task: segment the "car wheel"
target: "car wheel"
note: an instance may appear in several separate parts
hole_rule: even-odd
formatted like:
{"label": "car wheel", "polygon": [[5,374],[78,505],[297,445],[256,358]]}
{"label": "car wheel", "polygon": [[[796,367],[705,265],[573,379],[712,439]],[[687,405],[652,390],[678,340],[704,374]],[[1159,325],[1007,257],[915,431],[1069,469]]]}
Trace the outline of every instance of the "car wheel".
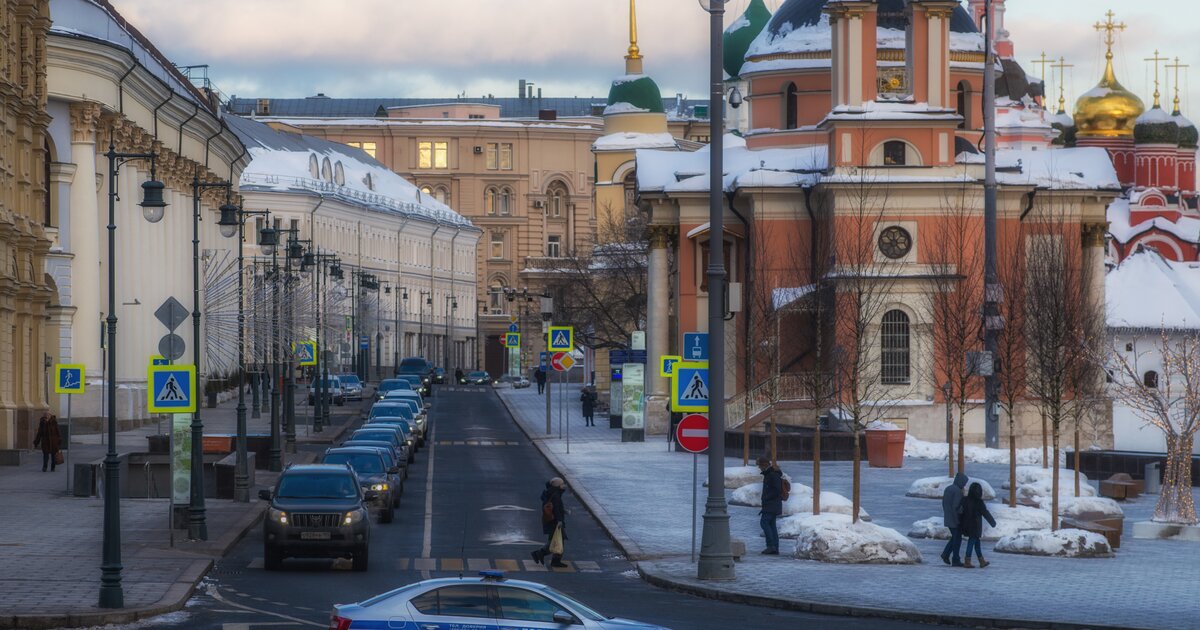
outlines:
{"label": "car wheel", "polygon": [[264,545],[264,568],[268,571],[279,571],[282,567],[283,554],[280,550],[269,545]]}
{"label": "car wheel", "polygon": [[380,512],[380,523],[387,524],[393,522],[395,513],[394,507],[390,507]]}
{"label": "car wheel", "polygon": [[364,547],[354,552],[352,563],[354,572],[364,572],[368,570],[369,561],[368,548]]}

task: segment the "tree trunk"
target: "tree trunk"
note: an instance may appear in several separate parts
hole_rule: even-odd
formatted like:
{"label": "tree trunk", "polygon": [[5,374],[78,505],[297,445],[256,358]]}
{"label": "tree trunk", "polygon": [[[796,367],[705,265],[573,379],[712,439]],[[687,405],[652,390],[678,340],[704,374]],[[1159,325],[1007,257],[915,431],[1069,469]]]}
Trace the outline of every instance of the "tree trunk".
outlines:
{"label": "tree trunk", "polygon": [[1042,467],[1043,469],[1047,468],[1048,462],[1048,445],[1047,447],[1048,431],[1047,420],[1044,410],[1041,414],[1042,430]]}
{"label": "tree trunk", "polygon": [[[1051,530],[1055,531],[1059,529],[1059,498],[1060,476],[1060,467],[1056,464],[1053,468],[1052,475]],[[1056,423],[1052,438],[1054,452],[1057,453],[1059,449],[1060,432]],[[1045,465],[1045,459],[1043,459],[1043,465]]]}
{"label": "tree trunk", "polygon": [[1080,429],[1079,422],[1077,419],[1074,429],[1074,482],[1074,497],[1080,497],[1080,465],[1081,461],[1080,450]]}
{"label": "tree trunk", "polygon": [[960,400],[958,404],[958,452],[957,456],[958,466],[958,472],[965,473],[965,440],[964,436],[965,414],[965,402]]}
{"label": "tree trunk", "polygon": [[[860,476],[861,453],[860,440],[860,431],[856,423],[854,434],[854,451],[852,493],[852,523],[857,523],[859,514],[861,481]],[[814,495],[818,493],[814,489]]]}
{"label": "tree trunk", "polygon": [[1167,463],[1159,499],[1156,505],[1153,521],[1194,525],[1198,522],[1192,495],[1191,458],[1194,436],[1190,434],[1182,436],[1167,434]]}
{"label": "tree trunk", "polygon": [[820,496],[821,492],[820,487],[821,459],[821,429],[819,420],[814,433],[813,448],[813,489],[812,512],[815,515],[820,514]]}
{"label": "tree trunk", "polygon": [[1015,508],[1017,504],[1016,499],[1017,486],[1016,479],[1016,470],[1017,466],[1016,459],[1016,448],[1015,429],[1011,410],[1009,416],[1009,456],[1010,460],[1009,467],[1009,506]]}
{"label": "tree trunk", "polygon": [[951,404],[948,397],[946,401],[948,419],[947,420],[947,439],[948,455],[947,459],[948,471],[948,477],[954,478],[955,472],[954,421],[949,417],[951,413]]}

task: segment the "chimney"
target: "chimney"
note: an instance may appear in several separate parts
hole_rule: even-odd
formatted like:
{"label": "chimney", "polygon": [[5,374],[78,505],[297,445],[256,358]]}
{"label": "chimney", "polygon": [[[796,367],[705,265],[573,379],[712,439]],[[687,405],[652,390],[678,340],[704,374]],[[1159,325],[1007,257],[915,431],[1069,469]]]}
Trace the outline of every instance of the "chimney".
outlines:
{"label": "chimney", "polygon": [[540,102],[542,98],[542,88],[539,87],[537,90],[537,98]]}
{"label": "chimney", "polygon": [[556,110],[552,109],[540,109],[538,113],[538,119],[545,121],[552,121],[557,120],[557,114]]}
{"label": "chimney", "polygon": [[533,84],[528,82],[527,87],[527,91],[526,98],[531,99],[533,98]]}
{"label": "chimney", "polygon": [[518,98],[523,99],[525,98],[526,88],[526,83],[527,83],[525,79],[519,79],[519,91]]}

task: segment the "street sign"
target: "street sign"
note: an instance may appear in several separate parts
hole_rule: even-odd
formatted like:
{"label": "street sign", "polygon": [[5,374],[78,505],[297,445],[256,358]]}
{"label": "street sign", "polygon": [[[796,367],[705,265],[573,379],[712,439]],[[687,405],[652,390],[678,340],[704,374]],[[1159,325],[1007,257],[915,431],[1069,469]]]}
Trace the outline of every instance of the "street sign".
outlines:
{"label": "street sign", "polygon": [[682,361],[682,357],[675,355],[661,355],[660,375],[666,377],[670,377],[674,375],[674,365],[677,363]]}
{"label": "street sign", "polygon": [[80,394],[84,393],[85,387],[83,376],[85,372],[85,366],[81,364],[57,364],[55,367],[55,393],[62,394]]}
{"label": "street sign", "polygon": [[509,315],[509,319],[510,323],[514,323],[514,324],[518,322],[518,315],[515,313],[513,313]]}
{"label": "street sign", "polygon": [[675,412],[709,412],[709,370],[705,363],[681,362],[674,365],[675,374],[672,380],[672,390],[671,409]]}
{"label": "street sign", "polygon": [[690,414],[683,418],[677,426],[676,431],[677,443],[688,452],[695,453],[701,453],[707,450],[709,446],[709,420],[707,416],[700,414]]}
{"label": "street sign", "polygon": [[159,353],[171,361],[177,360],[182,357],[186,349],[186,345],[182,337],[174,333],[170,333],[161,337],[158,346]]}
{"label": "street sign", "polygon": [[508,326],[508,332],[512,333],[516,333],[519,332],[519,328],[517,324],[513,323]]}
{"label": "street sign", "polygon": [[510,333],[505,334],[505,346],[509,348],[518,348],[521,346],[519,333]]}
{"label": "street sign", "polygon": [[609,364],[615,366],[627,363],[640,363],[645,364],[647,360],[647,352],[644,350],[634,350],[614,349],[609,351]]}
{"label": "street sign", "polygon": [[557,371],[569,371],[574,366],[575,361],[569,353],[562,352],[552,354],[550,362],[551,366]]}
{"label": "street sign", "polygon": [[708,333],[692,332],[684,333],[683,340],[683,356],[686,361],[709,361],[708,337]]}
{"label": "street sign", "polygon": [[573,326],[551,326],[549,329],[548,350],[552,352],[570,352],[574,350],[573,333]]}
{"label": "street sign", "polygon": [[155,312],[155,317],[167,328],[169,332],[173,332],[188,317],[188,311],[177,299],[172,296],[165,300]]}
{"label": "street sign", "polygon": [[551,357],[551,353],[543,351],[544,352],[540,352],[539,359],[539,365],[542,370],[546,371],[549,367]]}
{"label": "street sign", "polygon": [[317,358],[316,345],[315,341],[303,341],[293,343],[292,348],[293,354],[299,365],[304,366],[311,366],[317,364]]}
{"label": "street sign", "polygon": [[170,366],[149,366],[148,371],[148,411],[152,413],[191,413],[196,411],[197,405],[196,391],[197,387],[195,365],[172,365]]}
{"label": "street sign", "polygon": [[163,365],[169,365],[170,361],[165,357],[161,355],[151,355],[150,360],[150,365],[154,366]]}

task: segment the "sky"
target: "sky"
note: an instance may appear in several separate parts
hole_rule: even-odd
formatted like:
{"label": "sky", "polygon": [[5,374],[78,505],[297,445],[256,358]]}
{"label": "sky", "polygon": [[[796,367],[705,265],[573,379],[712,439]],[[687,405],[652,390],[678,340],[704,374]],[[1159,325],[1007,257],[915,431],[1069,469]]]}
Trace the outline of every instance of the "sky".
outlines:
{"label": "sky", "polygon": [[[518,79],[530,80],[548,96],[605,96],[612,78],[624,74],[623,58],[628,42],[628,2],[621,0],[189,0],[110,0],[123,15],[151,39],[168,58],[181,65],[208,64],[209,78],[223,94],[245,97],[303,97],[321,92],[333,97],[387,97],[516,96]],[[1044,51],[1048,58],[1064,57],[1069,65],[1064,82],[1068,104],[1098,81],[1103,67],[1103,50],[1098,33],[1091,27],[1110,7],[1129,28],[1120,35],[1115,52],[1117,77],[1149,105],[1153,94],[1153,65],[1145,60],[1156,52],[1195,67],[1181,72],[1184,107],[1196,100],[1195,117],[1200,119],[1200,75],[1193,88],[1185,73],[1200,70],[1200,38],[1192,37],[1192,21],[1171,18],[1191,14],[1192,0],[1109,0],[1008,0],[1005,25],[1015,43],[1017,59],[1032,76],[1043,72],[1033,61]],[[702,98],[706,95],[708,15],[690,0],[639,0],[638,33],[647,73],[656,78],[665,96],[678,93]],[[750,0],[729,0],[727,23],[738,16]],[[1170,108],[1172,77],[1162,69],[1164,107]],[[1048,90],[1056,102],[1059,82],[1047,68]],[[785,0],[766,0],[768,7],[776,9]]]}

